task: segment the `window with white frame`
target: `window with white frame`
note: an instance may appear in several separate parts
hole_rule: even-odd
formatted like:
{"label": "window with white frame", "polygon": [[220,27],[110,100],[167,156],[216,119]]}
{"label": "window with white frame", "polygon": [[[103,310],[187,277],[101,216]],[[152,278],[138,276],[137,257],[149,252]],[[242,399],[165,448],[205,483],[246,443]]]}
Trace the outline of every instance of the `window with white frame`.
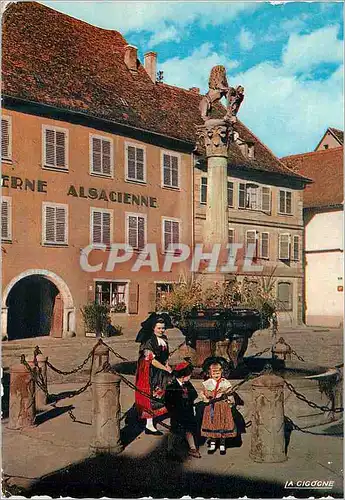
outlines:
{"label": "window with white frame", "polygon": [[12,238],[12,199],[9,197],[2,196],[1,201],[1,239],[5,241],[10,241]]}
{"label": "window with white frame", "polygon": [[234,205],[234,183],[229,181],[227,183],[227,201],[228,207],[233,207]]}
{"label": "window with white frame", "polygon": [[269,259],[269,233],[267,232],[262,232],[260,235],[260,257],[263,259]]}
{"label": "window with white frame", "polygon": [[113,174],[113,142],[110,138],[94,135],[90,135],[90,170],[91,174],[102,175],[111,177]]}
{"label": "window with white frame", "polygon": [[42,207],[43,212],[42,216],[43,220],[43,231],[42,240],[44,245],[67,245],[68,241],[68,205],[53,203],[49,203],[43,202]]}
{"label": "window with white frame", "polygon": [[235,254],[235,252],[233,246],[235,242],[235,231],[233,228],[229,227],[228,230],[228,242],[230,246],[229,249],[229,256],[233,257]]}
{"label": "window with white frame", "polygon": [[4,160],[11,160],[12,156],[12,122],[11,117],[2,115],[1,120],[1,158]]}
{"label": "window with white frame", "polygon": [[200,203],[202,204],[206,204],[207,202],[207,177],[201,177],[200,192]]}
{"label": "window with white frame", "polygon": [[247,230],[246,233],[246,255],[249,256],[249,251],[253,255],[253,259],[256,259],[258,256],[258,234],[256,230]]}
{"label": "window with white frame", "polygon": [[291,282],[278,282],[277,287],[277,293],[278,309],[282,311],[291,311],[293,307],[292,298],[293,286]]}
{"label": "window with white frame", "polygon": [[270,212],[271,208],[271,188],[264,186],[260,186],[254,183],[239,183],[239,200],[238,207],[244,209],[257,210],[261,210],[266,212]]}
{"label": "window with white frame", "polygon": [[110,246],[112,239],[113,210],[111,210],[91,207],[90,210],[91,221],[90,228],[90,238],[91,244],[97,245],[98,244],[104,244]]}
{"label": "window with white frame", "polygon": [[300,259],[300,238],[298,235],[294,235],[293,238],[292,258],[292,260],[297,261],[301,260]]}
{"label": "window with white frame", "polygon": [[169,244],[178,244],[180,241],[180,221],[172,219],[163,218],[162,222],[163,226],[162,230],[163,234],[162,233],[163,239],[163,248],[165,252],[169,250]]}
{"label": "window with white frame", "polygon": [[279,235],[279,259],[282,260],[289,260],[290,258],[290,234],[285,233]]}
{"label": "window with white frame", "polygon": [[146,244],[146,215],[142,215],[129,213],[126,216],[126,236],[127,244],[131,246],[134,250],[140,250],[144,248]]}
{"label": "window with white frame", "polygon": [[280,214],[292,214],[292,193],[291,191],[283,190],[279,190],[279,197],[278,204],[279,202],[278,210]]}
{"label": "window with white frame", "polygon": [[135,145],[126,143],[126,180],[141,182],[146,182],[146,165],[145,148],[141,147]]}
{"label": "window with white frame", "polygon": [[161,156],[162,162],[162,184],[164,187],[179,188],[179,162],[180,158],[179,155],[174,154],[165,152],[162,152]]}
{"label": "window with white frame", "polygon": [[68,130],[56,127],[43,126],[43,166],[47,168],[52,168],[60,170],[68,170],[68,163],[67,159],[68,155]]}
{"label": "window with white frame", "polygon": [[127,312],[128,304],[128,282],[97,281],[95,287],[95,299],[96,303],[104,305],[108,305],[112,308],[114,312]]}

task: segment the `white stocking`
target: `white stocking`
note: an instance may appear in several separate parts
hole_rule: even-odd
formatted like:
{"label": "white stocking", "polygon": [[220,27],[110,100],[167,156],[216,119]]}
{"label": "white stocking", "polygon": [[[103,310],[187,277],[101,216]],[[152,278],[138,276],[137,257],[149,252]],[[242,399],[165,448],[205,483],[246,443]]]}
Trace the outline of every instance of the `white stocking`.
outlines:
{"label": "white stocking", "polygon": [[146,428],[152,431],[156,431],[156,429],[153,424],[153,418],[150,418],[146,419]]}

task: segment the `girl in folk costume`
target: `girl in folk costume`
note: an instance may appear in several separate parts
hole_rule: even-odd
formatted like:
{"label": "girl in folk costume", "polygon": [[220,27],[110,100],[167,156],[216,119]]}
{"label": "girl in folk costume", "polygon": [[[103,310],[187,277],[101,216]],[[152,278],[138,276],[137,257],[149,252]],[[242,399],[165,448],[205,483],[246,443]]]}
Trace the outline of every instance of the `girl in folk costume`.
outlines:
{"label": "girl in folk costume", "polygon": [[153,312],[141,325],[142,327],[137,336],[136,342],[140,342],[139,355],[136,376],[136,386],[138,390],[135,394],[135,398],[136,408],[141,419],[146,419],[146,423],[145,434],[162,435],[162,433],[155,428],[153,418],[167,413],[164,403],[165,388],[172,379],[172,369],[168,364],[169,352],[168,342],[165,332],[166,327],[172,328],[171,320],[168,315],[164,314],[159,316]]}
{"label": "girl in folk costume", "polygon": [[234,398],[231,394],[232,387],[230,382],[223,376],[223,371],[227,364],[226,359],[219,357],[215,357],[206,359],[203,367],[203,371],[208,374],[209,378],[203,382],[203,388],[201,393],[201,397],[207,404],[204,411],[201,429],[201,435],[209,438],[209,446],[208,453],[213,454],[216,450],[217,441],[219,441],[220,454],[225,455],[226,451],[225,443],[225,439],[236,437],[237,433],[232,411],[232,407],[235,403]]}
{"label": "girl in folk costume", "polygon": [[171,458],[179,458],[179,445],[187,441],[189,449],[188,456],[196,458],[202,458],[197,448],[195,440],[197,432],[197,422],[194,413],[193,405],[198,396],[198,394],[190,380],[193,371],[193,367],[189,362],[185,361],[175,366],[173,373],[175,380],[167,386],[165,397],[165,403],[171,418],[171,432],[168,439],[168,452]]}

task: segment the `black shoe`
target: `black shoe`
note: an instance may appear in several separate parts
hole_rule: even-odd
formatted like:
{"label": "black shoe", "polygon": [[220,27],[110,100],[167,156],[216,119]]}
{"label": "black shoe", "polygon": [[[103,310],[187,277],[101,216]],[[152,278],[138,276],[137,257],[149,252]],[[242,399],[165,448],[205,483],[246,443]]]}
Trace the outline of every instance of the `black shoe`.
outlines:
{"label": "black shoe", "polygon": [[152,435],[161,436],[164,434],[161,431],[157,430],[153,431],[147,428],[145,428],[145,434]]}

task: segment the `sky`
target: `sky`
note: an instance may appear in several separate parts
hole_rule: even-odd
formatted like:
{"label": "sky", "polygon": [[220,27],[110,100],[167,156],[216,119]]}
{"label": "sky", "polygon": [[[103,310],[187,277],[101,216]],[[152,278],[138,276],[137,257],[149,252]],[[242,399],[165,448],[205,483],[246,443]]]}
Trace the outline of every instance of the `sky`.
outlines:
{"label": "sky", "polygon": [[279,157],[314,150],[327,127],[344,128],[343,92],[343,2],[231,2],[127,1],[89,1],[41,1],[46,5],[96,26],[121,32],[129,43],[138,47],[138,55],[141,63],[145,52],[153,50],[158,54],[158,70],[164,71],[164,82],[186,88],[199,87],[206,94],[210,69],[215,65],[222,64],[226,68],[228,81],[231,86],[243,85],[245,89],[245,98],[238,115],[242,122]]}

